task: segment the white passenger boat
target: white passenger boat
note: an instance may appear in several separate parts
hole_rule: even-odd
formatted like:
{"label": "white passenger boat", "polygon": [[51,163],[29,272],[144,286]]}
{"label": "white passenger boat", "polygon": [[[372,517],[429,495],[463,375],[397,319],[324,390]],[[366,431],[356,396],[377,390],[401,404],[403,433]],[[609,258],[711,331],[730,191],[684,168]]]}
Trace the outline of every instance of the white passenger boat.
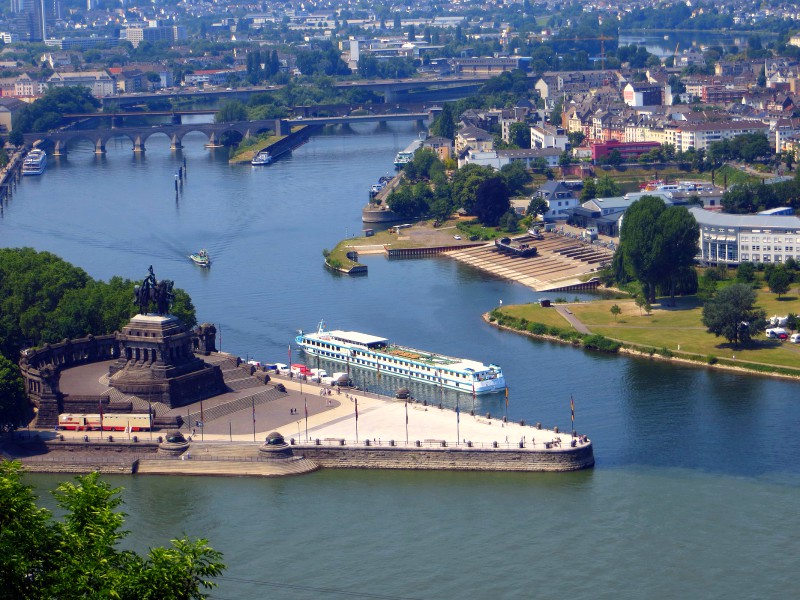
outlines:
{"label": "white passenger boat", "polygon": [[267,150],[263,150],[258,152],[256,156],[250,161],[253,166],[259,166],[271,164],[272,160],[271,154]]}
{"label": "white passenger boat", "polygon": [[47,164],[47,156],[46,152],[40,149],[33,149],[28,154],[23,162],[22,171],[22,175],[41,175],[45,171]]}
{"label": "white passenger boat", "polygon": [[201,249],[196,253],[190,254],[190,259],[196,264],[202,267],[209,267],[211,263],[209,254],[205,249]]}
{"label": "white passenger boat", "polygon": [[300,333],[296,338],[296,342],[306,354],[368,370],[374,371],[467,393],[481,394],[505,390],[505,381],[501,368],[493,364],[486,365],[477,361],[446,356],[390,343],[388,339],[358,332],[336,330],[326,331],[322,321],[315,333]]}
{"label": "white passenger boat", "polygon": [[421,148],[423,144],[423,140],[419,139],[413,141],[407,148],[397,153],[394,163],[395,167],[399,169],[412,160],[417,149]]}

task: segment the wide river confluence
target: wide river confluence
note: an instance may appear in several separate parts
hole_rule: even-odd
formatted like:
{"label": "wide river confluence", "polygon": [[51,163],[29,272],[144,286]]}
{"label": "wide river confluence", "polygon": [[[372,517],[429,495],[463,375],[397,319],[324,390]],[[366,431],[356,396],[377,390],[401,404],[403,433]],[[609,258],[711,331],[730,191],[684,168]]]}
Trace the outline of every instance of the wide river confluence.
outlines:
{"label": "wide river confluence", "polygon": [[[148,140],[145,157],[134,158],[128,139],[109,144],[107,157],[95,158],[90,145],[75,147],[66,160],[53,159],[42,178],[26,178],[0,212],[0,245],[53,251],[98,278],[142,278],[151,263],[158,277],[173,279],[192,295],[200,319],[220,325],[223,350],[263,360],[284,361],[298,328],[311,329],[323,318],[332,326],[383,335],[403,344],[502,364],[510,389],[509,418],[569,427],[569,396],[576,398],[576,428],[594,439],[597,468],[588,472],[557,474],[327,471],[281,480],[154,477],[110,477],[114,485],[124,486],[130,546],[141,551],[181,533],[208,538],[230,567],[211,597],[222,598],[501,598],[568,596],[574,598],[784,598],[797,596],[796,560],[800,553],[798,383],[586,352],[500,332],[483,323],[479,315],[497,305],[533,301],[541,295],[521,286],[487,276],[445,258],[395,261],[367,256],[368,277],[338,277],[322,267],[322,250],[361,230],[360,211],[372,183],[392,169],[393,155],[418,135],[410,125],[382,127],[364,126],[317,135],[287,158],[265,168],[228,165],[225,153],[205,150],[203,136],[187,138],[183,155],[171,155],[166,137]],[[208,271],[193,266],[186,256],[204,246],[215,261]],[[500,413],[505,401],[500,395],[478,398],[478,411]],[[173,176],[185,156],[189,177],[176,201]],[[46,500],[60,476],[31,476]]]}

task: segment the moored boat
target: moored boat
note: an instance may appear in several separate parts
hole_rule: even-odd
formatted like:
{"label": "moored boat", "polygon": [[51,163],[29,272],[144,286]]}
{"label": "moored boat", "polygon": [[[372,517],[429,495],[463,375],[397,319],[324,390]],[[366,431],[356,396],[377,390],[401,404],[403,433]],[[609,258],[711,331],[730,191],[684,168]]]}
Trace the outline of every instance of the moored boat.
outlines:
{"label": "moored boat", "polygon": [[269,151],[263,150],[258,152],[255,157],[251,161],[252,165],[256,166],[269,165],[272,161],[272,157]]}
{"label": "moored boat", "polygon": [[390,343],[388,339],[358,332],[337,330],[327,331],[322,321],[315,333],[300,333],[296,338],[296,342],[306,354],[364,369],[468,393],[479,394],[501,391],[506,387],[501,367],[493,364],[486,365],[477,361],[447,356]]}
{"label": "moored boat", "polygon": [[47,156],[46,152],[40,149],[34,149],[29,152],[24,161],[22,167],[22,175],[40,175],[45,171],[47,164]]}
{"label": "moored boat", "polygon": [[203,267],[209,267],[211,263],[209,254],[205,249],[201,249],[196,253],[190,254],[190,259],[196,264]]}
{"label": "moored boat", "polygon": [[413,141],[407,148],[397,153],[394,163],[395,167],[399,169],[412,160],[417,149],[421,148],[423,144],[423,140],[419,139]]}

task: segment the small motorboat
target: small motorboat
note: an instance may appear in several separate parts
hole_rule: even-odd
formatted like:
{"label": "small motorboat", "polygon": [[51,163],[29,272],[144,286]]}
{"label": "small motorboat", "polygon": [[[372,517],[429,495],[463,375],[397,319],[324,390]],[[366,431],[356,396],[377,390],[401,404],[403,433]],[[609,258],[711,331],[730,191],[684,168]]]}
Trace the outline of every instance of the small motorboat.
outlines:
{"label": "small motorboat", "polygon": [[190,254],[190,259],[196,264],[202,267],[209,267],[211,263],[208,253],[205,249],[201,249],[196,253]]}

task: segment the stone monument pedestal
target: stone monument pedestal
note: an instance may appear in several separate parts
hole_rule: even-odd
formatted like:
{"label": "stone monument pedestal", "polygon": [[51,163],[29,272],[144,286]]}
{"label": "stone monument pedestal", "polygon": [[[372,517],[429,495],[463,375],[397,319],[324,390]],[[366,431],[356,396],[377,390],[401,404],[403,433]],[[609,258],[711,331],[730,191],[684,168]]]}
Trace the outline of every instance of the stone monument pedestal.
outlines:
{"label": "stone monument pedestal", "polygon": [[117,336],[121,356],[109,369],[109,385],[123,393],[134,395],[153,402],[161,402],[173,409],[226,391],[221,369],[207,364],[193,353],[193,333],[174,315],[147,314],[135,315]]}

